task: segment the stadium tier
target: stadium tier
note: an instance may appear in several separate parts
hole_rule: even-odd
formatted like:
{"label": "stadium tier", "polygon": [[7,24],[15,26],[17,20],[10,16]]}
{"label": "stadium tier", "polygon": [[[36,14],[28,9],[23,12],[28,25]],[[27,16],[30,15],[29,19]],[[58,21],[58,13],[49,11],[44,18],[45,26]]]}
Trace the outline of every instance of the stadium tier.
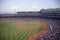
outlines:
{"label": "stadium tier", "polygon": [[57,9],[41,9],[41,11],[36,11],[32,12],[34,11],[22,12],[17,12],[17,14],[0,14],[0,18],[2,18],[5,17],[3,18],[8,17],[6,18],[12,17],[10,18],[15,17],[40,17],[53,18],[60,18],[60,8],[55,8]]}

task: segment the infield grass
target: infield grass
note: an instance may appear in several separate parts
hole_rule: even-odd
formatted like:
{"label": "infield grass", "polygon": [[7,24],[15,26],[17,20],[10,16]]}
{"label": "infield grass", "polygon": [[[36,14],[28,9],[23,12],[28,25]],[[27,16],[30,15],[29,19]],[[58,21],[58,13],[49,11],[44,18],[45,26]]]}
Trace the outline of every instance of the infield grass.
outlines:
{"label": "infield grass", "polygon": [[33,26],[37,25],[37,22],[25,22],[25,24],[23,25],[28,26]]}

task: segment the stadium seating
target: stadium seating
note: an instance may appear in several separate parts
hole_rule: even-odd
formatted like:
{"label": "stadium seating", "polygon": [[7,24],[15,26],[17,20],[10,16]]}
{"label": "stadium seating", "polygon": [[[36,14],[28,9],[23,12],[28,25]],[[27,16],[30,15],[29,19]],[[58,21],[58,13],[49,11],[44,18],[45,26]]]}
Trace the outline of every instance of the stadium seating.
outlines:
{"label": "stadium seating", "polygon": [[41,37],[39,35],[38,39],[37,37],[36,40],[60,40],[60,29],[59,25],[57,26],[47,33]]}

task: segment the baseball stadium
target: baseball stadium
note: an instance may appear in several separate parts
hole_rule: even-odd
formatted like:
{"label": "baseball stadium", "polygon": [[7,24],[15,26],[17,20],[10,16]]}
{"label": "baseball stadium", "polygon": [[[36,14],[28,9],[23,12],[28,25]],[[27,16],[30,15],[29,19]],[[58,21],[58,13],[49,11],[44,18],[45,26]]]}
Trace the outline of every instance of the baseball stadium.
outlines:
{"label": "baseball stadium", "polygon": [[0,0],[0,40],[60,40],[60,0]]}
{"label": "baseball stadium", "polygon": [[[60,32],[59,30],[59,23],[60,23],[59,19],[60,20],[57,14],[59,14],[59,13],[56,13],[53,15],[53,13],[50,13],[50,15],[48,13],[45,13],[46,15],[44,16],[44,13],[42,13],[43,11],[39,11],[39,12],[17,12],[17,14],[0,14],[0,40],[55,40],[55,39],[57,40],[57,39],[60,39],[58,37],[59,36],[59,32]],[[46,9],[47,10],[47,9]],[[53,16],[52,15],[53,15]],[[55,15],[55,16],[54,16]]]}

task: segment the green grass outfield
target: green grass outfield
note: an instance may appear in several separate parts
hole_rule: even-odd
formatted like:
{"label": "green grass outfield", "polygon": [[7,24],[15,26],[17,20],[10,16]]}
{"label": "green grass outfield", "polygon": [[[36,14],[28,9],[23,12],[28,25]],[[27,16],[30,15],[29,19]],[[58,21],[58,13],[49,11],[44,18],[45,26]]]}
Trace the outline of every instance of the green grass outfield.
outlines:
{"label": "green grass outfield", "polygon": [[[4,21],[0,21],[0,40],[28,40],[28,38],[31,34],[32,36],[33,34],[41,31],[44,30],[44,22],[41,22],[40,28],[37,30],[27,30],[17,29],[15,26],[14,22],[10,21],[11,22],[8,21],[4,22],[6,21],[2,22]],[[26,26],[28,24],[29,25],[33,25],[31,24],[27,23]],[[32,24],[35,25],[37,24],[35,23]]]}

